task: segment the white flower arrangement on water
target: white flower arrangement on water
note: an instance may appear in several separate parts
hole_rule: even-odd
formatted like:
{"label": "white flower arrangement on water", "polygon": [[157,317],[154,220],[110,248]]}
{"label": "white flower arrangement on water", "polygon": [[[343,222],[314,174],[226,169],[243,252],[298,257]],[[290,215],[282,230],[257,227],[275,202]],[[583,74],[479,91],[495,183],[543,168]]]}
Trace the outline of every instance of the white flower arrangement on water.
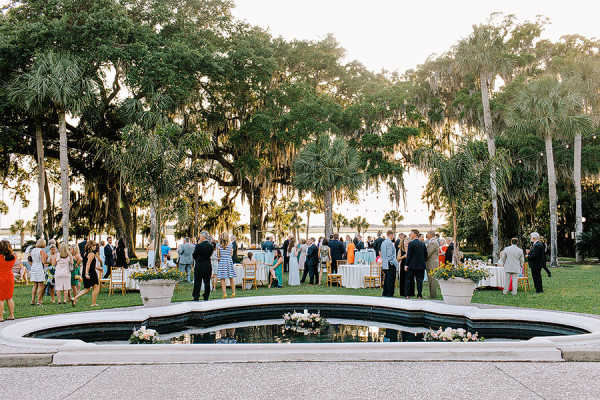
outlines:
{"label": "white flower arrangement on water", "polygon": [[303,311],[305,312],[301,313],[294,311],[283,315],[284,323],[285,328],[305,335],[321,333],[327,329],[329,325],[328,321],[320,316],[320,312],[316,313],[309,313],[307,309]]}
{"label": "white flower arrangement on water", "polygon": [[440,329],[436,331],[431,330],[425,333],[423,340],[426,341],[437,341],[460,342],[473,342],[482,341],[486,340],[482,337],[479,337],[477,332],[473,334],[474,333],[469,332],[462,328],[454,329],[450,327],[446,328],[445,330],[440,327]]}
{"label": "white flower arrangement on water", "polygon": [[137,331],[134,327],[133,332],[129,339],[129,343],[134,344],[159,344],[163,343],[157,331],[153,329],[147,329],[146,326],[142,326]]}

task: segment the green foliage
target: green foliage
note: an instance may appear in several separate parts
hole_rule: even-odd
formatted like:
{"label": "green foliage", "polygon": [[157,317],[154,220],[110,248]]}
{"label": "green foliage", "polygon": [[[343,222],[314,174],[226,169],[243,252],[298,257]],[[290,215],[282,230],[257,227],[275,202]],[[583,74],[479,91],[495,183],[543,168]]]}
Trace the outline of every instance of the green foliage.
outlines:
{"label": "green foliage", "polygon": [[135,272],[131,275],[132,279],[140,281],[146,281],[162,279],[168,280],[183,281],[184,275],[179,269],[175,268],[171,268],[166,270],[158,269],[148,269],[147,271]]}
{"label": "green foliage", "polygon": [[595,227],[583,233],[579,236],[579,241],[575,245],[576,250],[580,252],[584,253],[584,255],[596,257],[600,262],[600,247],[598,244],[598,238],[600,234],[600,227]]}
{"label": "green foliage", "polygon": [[359,234],[362,232],[366,232],[368,229],[370,225],[366,219],[365,217],[358,216],[350,220],[350,227],[356,229],[357,233]]}
{"label": "green foliage", "polygon": [[456,265],[449,263],[440,266],[433,271],[434,277],[439,280],[448,280],[457,278],[471,279],[474,283],[478,283],[482,279],[488,278],[490,274],[486,270],[464,265],[459,263]]}
{"label": "green foliage", "polygon": [[345,140],[338,138],[331,140],[329,135],[323,134],[318,137],[316,141],[310,142],[297,156],[294,163],[294,186],[301,191],[309,191],[317,196],[323,197],[326,192],[346,190],[350,192],[356,191],[361,186],[363,179],[359,166],[359,159],[357,150],[348,146]]}

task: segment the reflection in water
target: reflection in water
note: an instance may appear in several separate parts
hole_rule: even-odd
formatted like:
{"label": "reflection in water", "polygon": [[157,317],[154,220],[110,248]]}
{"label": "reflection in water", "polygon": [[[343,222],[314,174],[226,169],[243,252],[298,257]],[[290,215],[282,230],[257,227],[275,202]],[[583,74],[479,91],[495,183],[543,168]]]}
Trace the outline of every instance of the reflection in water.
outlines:
{"label": "reflection in water", "polygon": [[353,325],[331,324],[328,329],[320,334],[304,335],[285,329],[283,324],[251,326],[232,329],[223,329],[218,331],[190,333],[171,338],[171,344],[199,344],[214,343],[221,344],[244,343],[287,343],[352,342],[410,342],[423,340],[423,333],[406,332],[388,328],[381,328],[369,326]]}

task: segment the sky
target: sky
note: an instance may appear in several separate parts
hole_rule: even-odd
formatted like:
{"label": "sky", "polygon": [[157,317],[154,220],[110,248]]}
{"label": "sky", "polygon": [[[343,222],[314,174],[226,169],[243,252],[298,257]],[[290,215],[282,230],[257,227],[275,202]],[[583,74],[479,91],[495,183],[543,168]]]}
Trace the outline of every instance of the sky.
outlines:
{"label": "sky", "polygon": [[[598,18],[600,14],[600,0],[498,0],[494,1],[480,0],[423,0],[417,1],[383,0],[237,0],[233,15],[250,23],[268,29],[273,36],[281,36],[286,39],[299,39],[318,40],[331,32],[347,51],[347,61],[358,60],[371,70],[378,71],[384,69],[402,73],[421,64],[432,54],[442,54],[461,38],[470,34],[473,24],[483,23],[493,11],[516,15],[519,21],[532,20],[539,14],[551,19],[542,36],[556,42],[562,35],[575,33],[590,37],[597,37],[600,33]],[[388,199],[387,191],[368,190],[360,194],[361,200],[358,205],[346,203],[335,207],[335,211],[340,212],[350,219],[358,215],[366,217],[370,224],[380,224],[384,214],[395,207]],[[410,171],[405,177],[407,189],[406,208],[402,205],[398,209],[405,216],[405,225],[427,224],[429,213],[421,198],[426,176]],[[0,227],[8,227],[16,218],[32,219],[36,209],[37,188],[34,182],[30,195],[31,205],[26,210],[9,201],[9,215],[0,216]],[[239,203],[237,207],[241,214],[241,223],[249,223],[249,205]],[[323,215],[311,216],[311,225],[323,225]],[[433,224],[444,223],[444,216],[439,216]],[[8,200],[8,195],[2,192],[3,200]]]}

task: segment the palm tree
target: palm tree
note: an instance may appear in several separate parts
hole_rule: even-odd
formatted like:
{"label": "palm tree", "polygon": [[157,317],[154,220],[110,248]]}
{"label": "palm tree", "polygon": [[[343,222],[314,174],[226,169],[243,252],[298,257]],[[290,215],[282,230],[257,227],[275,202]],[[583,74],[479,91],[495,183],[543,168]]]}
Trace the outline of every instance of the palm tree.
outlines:
{"label": "palm tree", "polygon": [[18,219],[9,227],[11,234],[18,234],[20,237],[20,248],[22,252],[24,250],[25,236],[25,231],[29,231],[31,234],[34,229],[34,224],[29,220],[26,224],[23,219]]}
{"label": "palm tree", "polygon": [[533,132],[545,140],[546,163],[548,176],[551,246],[551,266],[558,266],[557,231],[557,201],[556,178],[552,140],[562,136],[571,137],[585,130],[589,123],[589,115],[581,114],[582,99],[580,94],[571,90],[552,76],[544,76],[530,83],[518,91],[507,113],[506,118],[507,125],[516,134]]}
{"label": "palm tree", "polygon": [[402,221],[404,220],[404,216],[399,213],[399,212],[395,210],[391,210],[385,214],[383,219],[382,221],[384,225],[390,224],[393,231],[395,236],[396,232],[397,223]]}
{"label": "palm tree", "polygon": [[290,222],[290,228],[292,231],[296,240],[299,240],[299,231],[307,226],[302,222],[302,218],[299,214],[302,209],[301,203],[296,201],[288,202],[288,199],[284,199],[283,202],[288,204],[286,211],[292,214]]}
{"label": "palm tree", "polygon": [[41,118],[47,111],[47,105],[45,99],[40,96],[43,91],[40,85],[44,83],[35,74],[28,72],[18,76],[8,87],[10,97],[14,100],[21,109],[35,118],[36,141],[36,150],[38,173],[38,206],[36,226],[36,239],[40,239],[43,235],[44,227],[44,197],[45,179],[46,175],[45,170],[45,166],[44,147]]}
{"label": "palm tree", "polygon": [[467,144],[462,144],[448,154],[437,151],[433,147],[426,146],[419,148],[413,152],[413,160],[418,169],[429,174],[429,179],[426,189],[426,193],[432,193],[437,201],[446,205],[452,218],[453,232],[455,243],[454,262],[458,262],[459,247],[458,228],[457,218],[460,205],[465,196],[473,191],[476,184],[482,181],[483,176],[488,176],[491,169],[496,171],[497,184],[499,189],[503,188],[508,178],[508,162],[504,153],[497,154],[495,157],[484,162],[478,161],[472,151],[472,147]]}
{"label": "palm tree", "polygon": [[[588,56],[577,58],[567,65],[561,73],[567,85],[575,90],[579,91],[583,97],[582,111],[591,116],[598,107],[600,100],[600,62]],[[579,262],[583,261],[583,256],[577,245],[583,232],[582,211],[581,166],[582,148],[582,134],[594,130],[594,124],[590,117],[588,123],[575,130],[574,143],[574,158],[573,177],[575,189],[576,209],[575,239],[576,245],[576,261]]]}
{"label": "palm tree", "polygon": [[356,192],[361,186],[363,182],[363,175],[360,169],[360,161],[358,151],[348,145],[345,140],[338,138],[331,140],[328,134],[320,134],[315,141],[307,144],[297,156],[294,162],[294,184],[299,191],[311,191],[315,196],[323,198],[325,211],[325,236],[329,237],[333,232],[333,199],[334,193],[344,190],[351,193]]}
{"label": "palm tree", "polygon": [[[488,148],[488,152],[491,158],[495,157],[496,148],[490,106],[490,88],[493,84],[498,74],[504,77],[512,70],[513,64],[503,38],[499,33],[498,29],[490,25],[474,25],[470,36],[459,41],[455,49],[454,67],[457,72],[463,75],[471,75],[478,76],[481,88],[481,95],[483,110],[484,129]],[[500,252],[499,244],[498,221],[497,187],[495,170],[491,169],[490,178],[492,210],[492,219],[493,233],[492,237],[493,249],[493,261],[497,262]]]}
{"label": "palm tree", "polygon": [[369,227],[370,225],[364,217],[362,217],[358,216],[349,221],[350,227],[356,229],[358,234],[359,234],[360,236],[361,232],[365,232]]}
{"label": "palm tree", "polygon": [[37,90],[37,94],[33,95],[35,103],[44,104],[58,112],[58,124],[60,149],[59,153],[61,176],[62,207],[63,223],[63,238],[68,241],[70,204],[69,197],[69,182],[68,149],[66,125],[66,114],[80,115],[83,111],[96,97],[96,87],[93,81],[85,78],[75,59],[68,54],[49,51],[36,57],[31,70],[22,77],[22,82],[28,82],[30,88]]}
{"label": "palm tree", "polygon": [[[151,203],[151,213],[155,213],[155,221],[152,226],[156,248],[156,266],[160,265],[161,230],[167,218],[173,215],[176,198],[172,195],[188,187],[189,183],[197,175],[197,171],[189,166],[188,157],[192,150],[198,150],[206,143],[201,136],[190,135],[181,135],[180,127],[174,124],[165,126],[158,126],[153,130],[148,131],[137,125],[128,126],[122,133],[120,143],[97,139],[99,155],[107,160],[114,170],[122,172],[124,181],[140,189],[140,198]],[[214,224],[215,229],[226,228],[234,225],[239,219],[239,214],[233,209],[233,204],[224,204],[219,210],[218,215],[213,219],[208,219],[204,225]]]}
{"label": "palm tree", "polygon": [[347,218],[341,214],[335,213],[333,213],[333,221],[335,228],[336,226],[337,233],[339,236],[340,228],[343,226],[348,226],[349,222]]}
{"label": "palm tree", "polygon": [[311,213],[317,213],[319,209],[318,208],[317,203],[309,200],[300,203],[300,211],[306,212],[307,219],[307,223],[305,224],[306,234],[306,238],[308,241],[309,236],[310,218]]}

